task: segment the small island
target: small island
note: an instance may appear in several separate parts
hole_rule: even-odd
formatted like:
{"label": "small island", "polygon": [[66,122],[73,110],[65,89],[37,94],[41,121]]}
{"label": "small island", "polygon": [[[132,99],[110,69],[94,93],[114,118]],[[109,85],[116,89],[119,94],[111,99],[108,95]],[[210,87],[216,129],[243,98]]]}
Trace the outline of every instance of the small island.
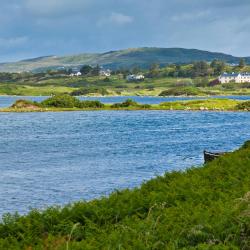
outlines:
{"label": "small island", "polygon": [[41,102],[35,102],[27,100],[17,100],[11,107],[5,108],[0,109],[0,112],[47,112],[70,111],[85,111],[108,110],[113,111],[126,110],[166,110],[201,111],[250,111],[250,101],[244,101],[225,99],[215,99],[195,100],[185,101],[163,102],[159,104],[140,104],[131,99],[127,99],[127,100],[121,103],[108,104],[104,104],[97,100],[87,100],[81,101],[76,97],[66,94],[60,94],[52,96],[45,100]]}

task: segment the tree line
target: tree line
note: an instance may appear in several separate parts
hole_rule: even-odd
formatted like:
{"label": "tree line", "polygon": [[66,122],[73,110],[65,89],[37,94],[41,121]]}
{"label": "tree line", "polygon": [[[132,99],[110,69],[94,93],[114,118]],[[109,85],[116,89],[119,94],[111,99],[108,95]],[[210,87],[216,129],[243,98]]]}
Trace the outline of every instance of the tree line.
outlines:
{"label": "tree line", "polygon": [[[154,63],[147,69],[140,68],[139,66],[135,66],[132,68],[120,68],[112,71],[111,74],[114,75],[119,75],[125,79],[127,75],[131,74],[135,74],[142,73],[148,78],[171,77],[188,77],[193,78],[200,77],[217,76],[223,73],[227,68],[228,70],[228,65],[223,61],[216,59],[209,63],[205,61],[197,61],[190,64],[171,64],[164,66],[159,65],[161,64]],[[5,82],[11,81],[15,82],[20,81],[24,79],[41,78],[60,77],[64,77],[73,73],[74,69],[72,68],[64,68],[60,69],[49,69],[44,72],[26,72],[16,73],[0,72],[0,81]],[[101,69],[100,65],[93,66],[89,65],[82,65],[79,70],[83,76],[99,76]],[[245,60],[242,58],[237,66],[231,66],[229,70],[234,71],[238,71],[243,69],[246,65]]]}

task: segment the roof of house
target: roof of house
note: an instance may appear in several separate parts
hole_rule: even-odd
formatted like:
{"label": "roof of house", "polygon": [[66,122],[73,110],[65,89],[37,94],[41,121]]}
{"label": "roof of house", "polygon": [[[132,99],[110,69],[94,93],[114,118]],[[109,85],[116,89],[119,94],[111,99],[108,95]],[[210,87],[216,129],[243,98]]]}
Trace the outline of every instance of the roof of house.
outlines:
{"label": "roof of house", "polygon": [[241,73],[242,76],[250,76],[250,73],[248,72],[244,72],[246,73]]}
{"label": "roof of house", "polygon": [[221,77],[236,77],[240,75],[243,76],[249,76],[250,78],[250,73],[246,72],[242,73],[233,73],[235,72],[231,73],[226,73],[226,72],[222,74]]}

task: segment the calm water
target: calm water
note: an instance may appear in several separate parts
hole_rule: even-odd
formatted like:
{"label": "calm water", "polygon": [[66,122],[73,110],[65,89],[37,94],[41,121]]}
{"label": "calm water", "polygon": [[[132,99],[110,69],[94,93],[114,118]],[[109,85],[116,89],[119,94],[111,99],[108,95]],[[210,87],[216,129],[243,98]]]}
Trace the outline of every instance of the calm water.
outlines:
{"label": "calm water", "polygon": [[[205,98],[199,97],[148,97],[136,96],[126,97],[122,96],[119,96],[115,97],[78,97],[82,100],[99,100],[104,103],[115,103],[125,101],[126,99],[131,98],[139,103],[148,104],[157,104],[162,102],[171,101],[189,100],[198,99],[218,98],[225,99],[225,98],[239,100],[250,100],[250,96],[219,96],[203,97]],[[24,99],[36,101],[38,101],[39,102],[49,97],[42,97],[38,96],[34,97],[30,96],[0,96],[0,108],[3,107],[8,107],[12,105],[16,100],[20,99]]]}
{"label": "calm water", "polygon": [[229,112],[196,112],[132,111],[97,111],[95,112],[34,113],[0,113],[0,214],[17,211],[21,213],[26,213],[30,207],[44,208],[49,205],[58,204],[63,204],[81,199],[90,199],[106,195],[115,189],[130,188],[138,186],[144,181],[168,171],[182,169],[203,163],[202,151],[206,149],[213,150],[233,150],[242,144],[245,140],[250,139],[250,112],[239,113]]}

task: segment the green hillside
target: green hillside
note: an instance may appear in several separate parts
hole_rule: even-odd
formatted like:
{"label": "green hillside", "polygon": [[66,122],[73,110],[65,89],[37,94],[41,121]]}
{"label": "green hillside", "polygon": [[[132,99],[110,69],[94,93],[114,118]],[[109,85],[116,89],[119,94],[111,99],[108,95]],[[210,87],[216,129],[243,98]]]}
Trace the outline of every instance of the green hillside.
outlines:
{"label": "green hillside", "polygon": [[[117,51],[112,51],[104,53],[87,54],[83,54],[59,57],[60,56],[51,56],[35,58],[12,63],[4,63],[0,64],[0,72],[38,71],[45,70],[49,68],[54,69],[60,67],[72,67],[87,64],[94,65],[98,64],[112,69],[116,69],[121,67],[126,68],[130,68],[135,66],[139,66],[143,68],[148,68],[153,63],[157,63],[161,65],[164,65],[172,63],[188,63],[202,60],[207,61],[211,61],[214,59],[218,59],[230,63],[238,63],[240,58],[225,54],[205,51],[194,49],[172,48],[136,48],[134,49],[129,49]],[[246,61],[250,63],[250,58],[246,57]]]}
{"label": "green hillside", "polygon": [[200,168],[191,168],[185,171],[168,173],[143,184],[139,189],[116,191],[108,197],[88,202],[81,202],[61,208],[50,208],[44,211],[33,210],[27,216],[11,215],[5,215],[0,226],[0,249],[13,250],[76,250],[89,249],[151,250],[155,249],[164,250],[184,249],[201,250],[224,250],[249,249],[250,242],[250,144],[248,141],[241,149],[220,158]]}

